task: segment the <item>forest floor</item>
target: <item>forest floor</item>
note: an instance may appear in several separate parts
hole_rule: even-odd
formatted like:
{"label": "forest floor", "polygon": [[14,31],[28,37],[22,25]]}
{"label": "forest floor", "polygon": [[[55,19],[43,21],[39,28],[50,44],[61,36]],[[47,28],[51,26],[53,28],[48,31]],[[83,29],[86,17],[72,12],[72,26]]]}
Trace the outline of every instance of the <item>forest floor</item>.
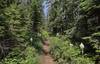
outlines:
{"label": "forest floor", "polygon": [[40,64],[55,64],[54,60],[49,53],[50,51],[50,49],[49,42],[50,44],[49,40],[45,40],[47,41],[44,41],[43,48],[43,54],[41,56],[40,60]]}

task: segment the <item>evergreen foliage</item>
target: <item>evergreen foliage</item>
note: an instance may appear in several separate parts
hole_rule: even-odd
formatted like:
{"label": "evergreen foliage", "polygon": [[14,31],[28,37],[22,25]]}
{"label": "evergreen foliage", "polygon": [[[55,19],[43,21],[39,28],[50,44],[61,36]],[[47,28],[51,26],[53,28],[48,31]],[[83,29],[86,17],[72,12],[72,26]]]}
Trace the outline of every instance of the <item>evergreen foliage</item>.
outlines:
{"label": "evergreen foliage", "polygon": [[[40,7],[39,2],[41,2],[36,0],[32,0],[32,2],[31,2],[27,0],[27,2],[16,0],[0,0],[0,52],[1,64],[38,64],[37,58],[38,54],[35,50],[35,47],[34,48],[30,46],[33,46],[33,43],[37,43],[38,40],[30,41],[30,39],[31,37],[35,39],[37,37],[31,36],[35,34],[32,29],[33,23],[37,23],[41,21],[38,21],[39,16],[40,18],[40,14],[39,15],[37,14],[42,12],[39,11],[41,10],[37,8]],[[37,25],[33,28],[37,28],[38,24],[35,24]],[[33,15],[38,15],[38,16],[31,16]],[[36,46],[39,47],[37,44]],[[37,6],[39,7],[34,7]],[[32,12],[35,11],[34,13]],[[34,2],[35,1],[37,2]],[[40,12],[37,12],[38,11]]]}
{"label": "evergreen foliage", "polygon": [[[79,46],[81,42],[85,45],[84,54],[87,54],[90,58],[90,56],[95,57],[100,57],[99,53],[95,51],[98,50],[100,45],[99,43],[100,43],[99,39],[100,39],[99,35],[100,29],[100,1],[98,0],[63,0],[65,1],[60,0],[56,0],[52,3],[49,15],[49,19],[48,24],[49,22],[49,27],[48,27],[52,33],[52,34],[56,35],[58,33],[65,36],[71,40],[71,43],[77,46]],[[84,38],[85,36],[85,40]]]}
{"label": "evergreen foliage", "polygon": [[[100,1],[98,0],[48,0],[47,2],[48,6],[49,10],[48,16],[44,18],[42,7],[42,3],[46,0],[0,0],[0,63],[3,64],[38,64],[38,53],[40,53],[43,51],[42,48],[43,44],[42,42],[50,38],[51,44],[51,53],[55,60],[59,64],[67,64],[65,63],[71,64],[100,64],[100,20]],[[83,55],[81,54],[81,50],[79,47],[81,43],[84,45]],[[51,36],[55,36],[56,37],[51,37]]]}

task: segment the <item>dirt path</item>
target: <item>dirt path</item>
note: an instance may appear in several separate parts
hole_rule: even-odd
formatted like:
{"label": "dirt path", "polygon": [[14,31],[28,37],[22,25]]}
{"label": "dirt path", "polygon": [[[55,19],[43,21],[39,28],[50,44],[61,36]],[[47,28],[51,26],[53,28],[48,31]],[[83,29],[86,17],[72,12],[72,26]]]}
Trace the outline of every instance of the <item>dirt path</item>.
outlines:
{"label": "dirt path", "polygon": [[42,55],[40,61],[41,59],[40,64],[55,64],[52,57],[51,57],[49,53],[50,51],[49,44],[49,40],[45,41],[44,40],[43,50],[44,54]]}

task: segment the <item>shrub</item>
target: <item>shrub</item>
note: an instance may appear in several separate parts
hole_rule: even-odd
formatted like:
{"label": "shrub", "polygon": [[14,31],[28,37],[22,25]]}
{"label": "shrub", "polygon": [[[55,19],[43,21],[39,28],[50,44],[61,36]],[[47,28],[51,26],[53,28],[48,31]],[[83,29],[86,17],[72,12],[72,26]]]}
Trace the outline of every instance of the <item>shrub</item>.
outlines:
{"label": "shrub", "polygon": [[51,42],[51,53],[55,60],[58,64],[94,64],[92,60],[91,62],[91,59],[80,55],[80,49],[78,47],[74,46],[70,46],[70,43],[72,43],[68,40],[66,40],[66,41],[60,38],[60,39],[56,37],[52,37],[51,40],[52,44]]}
{"label": "shrub", "polygon": [[49,37],[49,33],[47,31],[43,30],[42,29],[41,34],[43,39],[47,39]]}
{"label": "shrub", "polygon": [[38,55],[33,47],[27,47],[24,51],[20,50],[22,49],[16,48],[10,53],[8,55],[3,61],[2,59],[2,64],[38,64],[38,60],[36,59],[38,59]]}
{"label": "shrub", "polygon": [[85,57],[81,57],[83,56],[75,58],[73,64],[96,64],[92,61],[90,60],[92,59]]}

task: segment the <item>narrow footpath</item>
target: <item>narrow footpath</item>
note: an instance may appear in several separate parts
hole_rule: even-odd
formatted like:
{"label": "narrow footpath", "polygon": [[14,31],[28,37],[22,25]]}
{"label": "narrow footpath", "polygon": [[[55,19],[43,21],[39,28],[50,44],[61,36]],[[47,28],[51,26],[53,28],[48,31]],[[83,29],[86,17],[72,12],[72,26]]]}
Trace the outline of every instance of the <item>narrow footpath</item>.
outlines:
{"label": "narrow footpath", "polygon": [[40,61],[41,59],[40,64],[55,64],[55,63],[53,59],[49,53],[50,51],[49,44],[49,40],[45,40],[43,46],[43,55],[41,55],[41,57]]}

